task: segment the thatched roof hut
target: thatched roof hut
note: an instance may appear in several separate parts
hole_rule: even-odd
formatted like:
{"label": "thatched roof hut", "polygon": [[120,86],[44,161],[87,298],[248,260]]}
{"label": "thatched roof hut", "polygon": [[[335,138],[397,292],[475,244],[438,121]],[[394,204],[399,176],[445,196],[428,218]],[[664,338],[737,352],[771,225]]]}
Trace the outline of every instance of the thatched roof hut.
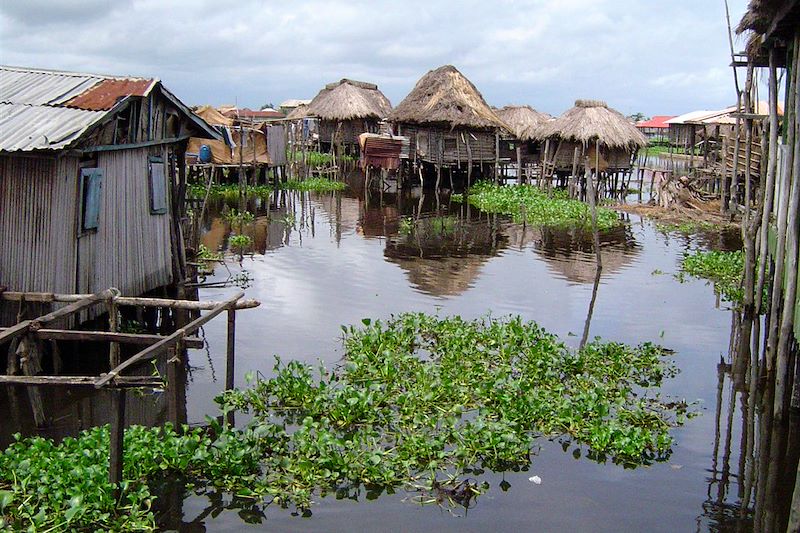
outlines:
{"label": "thatched roof hut", "polygon": [[554,120],[545,124],[538,133],[540,139],[555,138],[585,144],[598,142],[602,145],[612,149],[637,149],[647,146],[647,139],[640,131],[619,112],[608,107],[605,102],[596,100],[576,100],[575,106]]}
{"label": "thatched roof hut", "polygon": [[363,133],[377,133],[379,129],[379,122],[387,117],[391,110],[391,103],[378,89],[377,85],[348,79],[343,79],[338,82],[326,85],[305,109],[305,117],[317,118],[319,122],[319,142],[329,145],[342,146],[346,152],[358,152],[358,136]]}
{"label": "thatched roof hut", "polygon": [[389,116],[390,122],[447,127],[453,129],[459,128],[472,129],[507,129],[506,125],[489,106],[475,86],[457,69],[451,65],[445,65],[429,72],[418,81],[414,88]]}
{"label": "thatched roof hut", "polygon": [[554,118],[549,114],[537,111],[530,106],[526,105],[509,105],[495,111],[496,115],[507,125],[510,131],[516,139],[523,141],[536,140],[540,129],[545,124]]}
{"label": "thatched roof hut", "polygon": [[345,121],[361,119],[384,119],[391,112],[391,103],[375,84],[346,79],[342,79],[338,82],[326,85],[309,104],[307,110],[307,115],[326,121]]}

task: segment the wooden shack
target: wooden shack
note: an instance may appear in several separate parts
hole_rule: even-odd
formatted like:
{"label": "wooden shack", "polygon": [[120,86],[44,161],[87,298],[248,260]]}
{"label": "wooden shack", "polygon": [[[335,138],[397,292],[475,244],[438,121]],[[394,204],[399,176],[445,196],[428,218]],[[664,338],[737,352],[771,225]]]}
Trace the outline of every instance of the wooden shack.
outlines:
{"label": "wooden shack", "polygon": [[181,223],[185,185],[184,154],[190,136],[218,139],[220,135],[168,91],[157,79],[109,76],[1,66],[0,77],[0,290],[87,294],[116,286],[123,295],[139,295],[183,282],[186,272]]}
{"label": "wooden shack", "polygon": [[516,169],[516,175],[521,183],[525,182],[526,176],[533,176],[538,172],[541,159],[541,144],[536,137],[540,128],[553,118],[548,114],[540,112],[527,105],[509,105],[497,110],[495,114],[511,129],[508,133],[501,135],[500,146],[500,158],[504,160],[510,160]]}
{"label": "wooden shack", "polygon": [[638,150],[648,144],[645,136],[619,112],[611,108],[604,102],[596,100],[577,100],[574,107],[570,109],[554,120],[543,125],[538,134],[540,139],[544,143],[543,154],[543,170],[545,178],[556,175],[563,177],[569,175],[583,175],[584,159],[588,155],[591,168],[600,174],[608,175],[626,171],[631,168],[633,159]]}
{"label": "wooden shack", "polygon": [[389,119],[394,125],[395,134],[410,137],[410,160],[428,173],[434,171],[438,179],[443,167],[452,171],[465,171],[470,181],[473,169],[477,169],[482,175],[489,175],[499,162],[499,148],[500,134],[509,129],[486,102],[475,86],[453,65],[445,65],[429,72],[420,79],[410,93],[392,112]]}
{"label": "wooden shack", "polygon": [[391,103],[375,84],[347,79],[343,79],[338,82],[327,84],[311,102],[305,111],[305,116],[318,119],[319,142],[321,150],[328,151],[334,146],[340,146],[344,153],[358,154],[358,136],[363,133],[379,133],[379,122],[385,119],[391,110]]}

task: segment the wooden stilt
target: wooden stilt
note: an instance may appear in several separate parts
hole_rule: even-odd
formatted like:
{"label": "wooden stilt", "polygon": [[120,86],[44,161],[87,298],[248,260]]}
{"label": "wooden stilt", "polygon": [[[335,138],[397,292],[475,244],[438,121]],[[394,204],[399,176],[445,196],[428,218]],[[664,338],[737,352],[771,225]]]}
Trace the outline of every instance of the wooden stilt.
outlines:
{"label": "wooden stilt", "polygon": [[125,392],[123,389],[115,389],[110,391],[111,397],[111,406],[112,418],[110,434],[109,482],[115,486],[114,491],[115,499],[119,499],[121,491],[120,484],[123,478],[124,436],[126,403]]}

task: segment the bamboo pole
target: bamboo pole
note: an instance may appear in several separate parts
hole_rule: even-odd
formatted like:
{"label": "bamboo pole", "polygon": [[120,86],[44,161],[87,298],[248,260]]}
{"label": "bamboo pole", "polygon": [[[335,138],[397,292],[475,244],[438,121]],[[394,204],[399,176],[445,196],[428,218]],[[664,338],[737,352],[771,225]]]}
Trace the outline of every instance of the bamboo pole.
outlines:
{"label": "bamboo pole", "polygon": [[757,295],[755,303],[756,315],[761,313],[766,271],[766,267],[768,260],[768,245],[769,223],[772,214],[777,167],[778,133],[779,135],[777,102],[778,94],[777,83],[776,52],[772,47],[769,52],[769,119],[768,126],[769,134],[766,181],[766,186],[762,198],[762,216],[760,232],[760,239],[758,256],[759,262],[755,294]]}
{"label": "bamboo pole", "polygon": [[[800,77],[796,69],[793,74],[792,93],[792,106],[794,110],[789,124],[791,141],[788,145],[791,149],[790,179],[792,184],[791,197],[788,213],[788,229],[786,237],[786,283],[780,329],[776,366],[776,377],[774,408],[776,420],[783,421],[786,402],[787,382],[791,379],[788,374],[789,370],[790,345],[793,335],[794,316],[797,288],[798,240],[798,212],[800,208],[800,147],[797,142],[799,125],[797,111],[800,107]],[[796,37],[794,44],[794,64],[798,65],[800,56],[800,37]]]}

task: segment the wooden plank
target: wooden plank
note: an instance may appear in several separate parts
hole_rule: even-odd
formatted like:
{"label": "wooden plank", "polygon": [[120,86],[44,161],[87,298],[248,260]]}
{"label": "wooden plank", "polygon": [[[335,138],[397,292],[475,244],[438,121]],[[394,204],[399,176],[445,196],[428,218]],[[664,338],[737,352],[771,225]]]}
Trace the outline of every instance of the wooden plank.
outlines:
{"label": "wooden plank", "polygon": [[[93,387],[97,377],[95,376],[37,376],[15,375],[0,375],[0,385],[35,385],[77,387],[85,386],[88,387]],[[113,388],[163,388],[163,382],[160,378],[152,376],[120,376],[115,379]]]}
{"label": "wooden plank", "polygon": [[[132,297],[119,296],[114,300],[117,305],[131,306],[160,307],[175,309],[204,310],[211,310],[221,302],[217,301],[200,301],[154,298]],[[26,302],[57,302],[64,303],[80,301],[93,295],[87,294],[63,294],[7,291],[0,294],[0,300],[19,301],[24,296]],[[260,302],[254,299],[237,300],[236,309],[246,309],[258,307]]]}
{"label": "wooden plank", "polygon": [[45,315],[38,317],[31,322],[30,329],[40,329],[42,325],[52,322],[56,320],[76,313],[100,302],[112,299],[116,294],[109,289],[107,289],[98,293],[91,295]]}
{"label": "wooden plank", "polygon": [[12,339],[17,336],[26,333],[30,328],[32,322],[31,320],[27,320],[8,328],[4,328],[4,331],[0,332],[0,344]]}
{"label": "wooden plank", "polygon": [[[57,329],[41,329],[33,332],[39,339],[98,342],[118,342],[123,344],[146,345],[153,344],[166,337],[161,335],[126,333],[118,333],[102,331],[89,331]],[[204,348],[204,341],[197,337],[186,337],[184,340],[188,348]],[[7,330],[12,328],[0,328],[0,334]]]}
{"label": "wooden plank", "polygon": [[225,310],[234,307],[237,300],[243,296],[244,291],[238,291],[234,296],[227,300],[220,303],[208,313],[191,322],[185,327],[179,329],[167,337],[136,354],[96,380],[95,385],[97,388],[101,388],[111,381],[121,372],[125,369],[139,363],[150,359],[158,355],[169,347],[174,345],[188,334],[194,333],[199,328]]}

